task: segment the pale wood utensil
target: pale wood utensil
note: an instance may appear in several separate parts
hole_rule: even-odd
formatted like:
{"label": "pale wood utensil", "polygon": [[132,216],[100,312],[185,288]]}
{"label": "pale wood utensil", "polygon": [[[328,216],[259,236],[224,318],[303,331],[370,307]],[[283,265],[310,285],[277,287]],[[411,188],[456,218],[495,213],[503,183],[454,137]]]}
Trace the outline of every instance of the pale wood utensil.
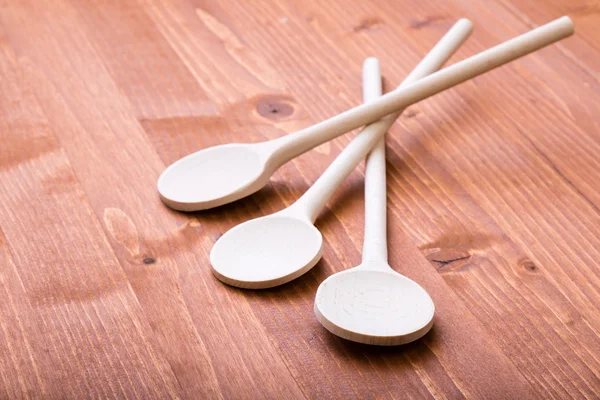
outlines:
{"label": "pale wood utensil", "polygon": [[[318,214],[331,194],[362,160],[385,132],[379,128],[381,123],[367,126],[340,154],[318,180],[291,206],[277,213],[245,222],[226,232],[217,242],[211,251],[210,258],[214,274],[222,281],[228,284],[244,288],[267,288],[285,283],[303,274],[318,262],[322,254],[322,236],[313,224]],[[463,19],[455,24],[427,55],[403,83],[405,86],[439,69],[461,45],[471,32],[472,26],[470,21]]]}
{"label": "pale wood utensil", "polygon": [[409,86],[385,95],[370,103],[361,105],[307,128],[271,141],[251,144],[226,144],[205,149],[184,157],[167,167],[158,180],[158,190],[163,202],[171,208],[184,211],[202,210],[225,204],[254,193],[265,185],[274,171],[289,160],[323,143],[360,126],[374,121],[474,77],[571,35],[574,29],[571,19],[565,16],[437,72]]}
{"label": "pale wood utensil", "polygon": [[[398,345],[414,341],[427,333],[433,324],[434,304],[428,293],[414,281],[396,272],[389,266],[387,257],[386,218],[386,190],[385,139],[381,138],[368,156],[365,171],[365,227],[362,263],[357,267],[332,275],[322,282],[317,291],[314,308],[318,320],[328,330],[338,336],[355,342],[379,345]],[[363,95],[365,103],[381,96],[381,77],[378,59],[370,58],[365,61],[363,69]],[[383,136],[393,121],[387,120],[377,125],[379,136]]]}

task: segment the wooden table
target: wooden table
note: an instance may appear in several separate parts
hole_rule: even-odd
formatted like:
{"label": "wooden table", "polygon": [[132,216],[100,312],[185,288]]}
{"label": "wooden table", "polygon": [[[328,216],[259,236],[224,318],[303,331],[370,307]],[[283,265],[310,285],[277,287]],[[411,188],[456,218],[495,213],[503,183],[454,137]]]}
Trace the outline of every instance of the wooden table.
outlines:
{"label": "wooden table", "polygon": [[[419,1],[233,1],[220,3],[208,0],[138,1],[14,0],[0,8],[0,398],[332,398],[597,398],[600,394],[600,119],[600,10],[598,2],[585,0]],[[155,181],[165,166],[189,152],[222,143],[256,141],[279,137],[361,103],[361,62],[372,54],[381,60],[387,91],[395,87],[459,16],[472,19],[475,32],[452,60],[457,61],[567,13],[576,22],[576,36],[407,109],[387,137],[390,264],[428,289],[436,305],[435,327],[423,340],[397,348],[365,347],[336,338],[319,325],[312,311],[316,288],[329,274],[359,264],[363,230],[363,176],[361,167],[343,184],[316,223],[325,237],[324,259],[304,277],[272,290],[246,291],[225,286],[213,277],[207,256],[213,243],[226,230],[242,221],[279,210],[300,196],[352,138],[352,133],[315,149],[281,168],[266,188],[252,197],[215,210],[186,214],[167,209],[158,198]]]}

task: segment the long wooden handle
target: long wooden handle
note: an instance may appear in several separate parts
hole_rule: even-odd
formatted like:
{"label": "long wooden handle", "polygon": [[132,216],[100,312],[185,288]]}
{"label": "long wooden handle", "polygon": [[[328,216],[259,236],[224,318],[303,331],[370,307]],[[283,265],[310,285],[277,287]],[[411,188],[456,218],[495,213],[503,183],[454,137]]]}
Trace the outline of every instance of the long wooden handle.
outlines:
{"label": "long wooden handle", "polygon": [[[380,137],[381,129],[368,126],[346,147],[321,176],[297,201],[292,207],[288,208],[289,212],[299,213],[312,221],[314,221],[325,203],[343,180],[348,176],[360,161],[364,158]],[[465,19],[461,19],[453,26],[418,65],[403,84],[408,84],[439,69],[443,65],[468,37],[472,30],[472,23]],[[379,101],[376,99],[366,105]]]}
{"label": "long wooden handle", "polygon": [[329,119],[302,130],[276,140],[273,144],[277,149],[273,155],[272,160],[273,166],[277,167],[299,155],[342,134],[379,119],[391,113],[396,112],[426,98],[544,47],[572,35],[574,31],[573,23],[569,17],[565,16],[457,63],[416,82],[408,87],[387,94],[372,102],[358,106]]}
{"label": "long wooden handle", "polygon": [[[365,196],[364,235],[362,259],[363,263],[370,261],[382,261],[382,264],[387,264],[387,228],[386,173],[385,140],[385,134],[387,130],[373,129],[370,124],[360,134],[367,134],[371,130],[378,139],[375,145],[367,157],[365,168]],[[378,60],[374,58],[368,58],[363,65],[363,101],[367,103],[382,96],[382,85],[380,67]],[[415,73],[416,69],[405,80],[409,81],[414,75],[414,79],[418,79]]]}

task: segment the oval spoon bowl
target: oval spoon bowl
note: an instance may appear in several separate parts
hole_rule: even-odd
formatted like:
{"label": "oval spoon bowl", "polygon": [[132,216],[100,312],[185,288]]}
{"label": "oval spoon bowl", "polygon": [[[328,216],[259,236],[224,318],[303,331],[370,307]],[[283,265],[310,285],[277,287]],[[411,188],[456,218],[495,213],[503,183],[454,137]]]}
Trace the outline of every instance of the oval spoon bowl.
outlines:
{"label": "oval spoon bowl", "polygon": [[229,144],[209,148],[193,153],[171,164],[160,176],[158,180],[158,190],[162,201],[171,208],[182,211],[193,211],[206,209],[229,203],[253,193],[263,187],[268,181],[270,174],[265,174],[265,165],[262,160],[260,153],[247,144]]}
{"label": "oval spoon bowl", "polygon": [[434,304],[428,293],[417,283],[393,271],[363,269],[359,267],[332,275],[321,284],[317,291],[314,308],[318,320],[330,332],[345,339],[361,343],[392,346],[411,342],[425,335],[433,324]]}
{"label": "oval spoon bowl", "polygon": [[224,283],[241,288],[257,289],[273,287],[288,282],[305,273],[317,263],[322,254],[322,235],[310,222],[291,217],[274,214],[248,221],[233,228],[224,234],[215,244],[210,253],[210,260],[215,276]]}

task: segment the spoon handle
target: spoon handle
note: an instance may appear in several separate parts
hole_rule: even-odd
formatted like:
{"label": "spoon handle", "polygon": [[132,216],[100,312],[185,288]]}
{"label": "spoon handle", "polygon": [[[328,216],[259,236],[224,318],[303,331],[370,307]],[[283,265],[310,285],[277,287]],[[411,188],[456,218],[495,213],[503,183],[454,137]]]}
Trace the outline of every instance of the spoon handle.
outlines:
{"label": "spoon handle", "polygon": [[269,143],[274,146],[275,150],[271,158],[272,166],[276,168],[295,157],[344,133],[374,121],[433,95],[530,53],[572,35],[575,29],[570,17],[564,16],[455,64],[425,78],[405,88],[387,94],[371,102],[358,106],[312,126],[281,138]]}
{"label": "spoon handle", "polygon": [[[387,263],[387,225],[386,176],[385,138],[386,131],[393,122],[398,114],[385,123],[371,128],[372,124],[364,130],[362,134],[368,134],[367,129],[377,133],[378,140],[366,159],[364,182],[365,186],[365,195],[364,234],[362,260],[364,265],[368,261],[381,261],[382,265]],[[367,103],[382,96],[382,82],[379,61],[375,58],[367,58],[363,65],[363,101]],[[407,78],[405,82],[410,80],[415,71],[419,72],[417,67]]]}
{"label": "spoon handle", "polygon": [[[365,127],[338,156],[313,185],[289,208],[290,212],[299,212],[314,222],[318,214],[326,202],[339,185],[365,157],[370,150],[393,123],[396,118],[386,118]],[[450,29],[417,66],[401,85],[402,87],[439,69],[470,35],[472,28],[471,22],[465,19],[461,19]],[[370,104],[379,100],[375,98]]]}

